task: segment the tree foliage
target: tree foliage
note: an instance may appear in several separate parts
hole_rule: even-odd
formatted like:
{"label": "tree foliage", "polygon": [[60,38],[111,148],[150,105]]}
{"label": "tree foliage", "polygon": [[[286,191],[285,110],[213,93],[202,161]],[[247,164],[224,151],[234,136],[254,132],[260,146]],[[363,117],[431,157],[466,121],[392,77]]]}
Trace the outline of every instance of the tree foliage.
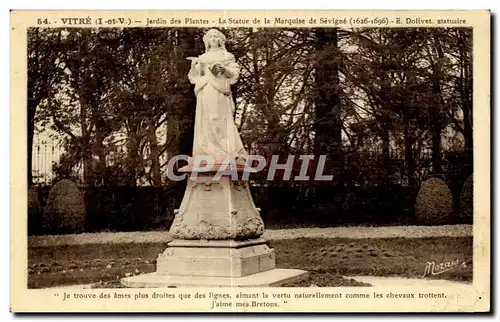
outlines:
{"label": "tree foliage", "polygon": [[[233,91],[236,104],[235,120],[249,152],[262,155],[281,154],[326,154],[340,164],[336,182],[347,187],[399,183],[415,187],[428,175],[443,173],[444,151],[464,149],[472,161],[472,33],[470,29],[458,28],[401,29],[391,28],[361,29],[320,29],[252,28],[223,30],[228,40],[227,46],[241,66],[241,76]],[[28,35],[28,119],[33,135],[49,127],[64,138],[65,152],[54,168],[59,178],[80,178],[87,185],[143,185],[160,186],[169,184],[166,174],[166,162],[177,153],[191,153],[195,102],[187,76],[189,64],[185,57],[202,54],[204,29],[154,28],[95,29],[72,28],[68,29],[30,29]]]}

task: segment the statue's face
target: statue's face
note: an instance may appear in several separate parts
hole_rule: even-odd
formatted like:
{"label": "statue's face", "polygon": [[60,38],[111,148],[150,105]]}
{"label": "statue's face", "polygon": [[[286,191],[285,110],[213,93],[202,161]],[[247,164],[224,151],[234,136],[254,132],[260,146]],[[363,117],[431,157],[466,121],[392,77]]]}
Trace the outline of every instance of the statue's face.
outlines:
{"label": "statue's face", "polygon": [[207,38],[208,43],[211,48],[216,48],[220,47],[220,40],[221,40],[219,36],[215,33],[210,33]]}

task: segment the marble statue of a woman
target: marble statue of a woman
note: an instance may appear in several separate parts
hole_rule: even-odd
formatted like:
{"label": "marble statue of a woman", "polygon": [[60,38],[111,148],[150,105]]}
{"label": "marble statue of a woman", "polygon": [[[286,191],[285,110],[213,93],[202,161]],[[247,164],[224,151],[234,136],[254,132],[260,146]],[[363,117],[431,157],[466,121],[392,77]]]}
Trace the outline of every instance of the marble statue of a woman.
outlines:
{"label": "marble statue of a woman", "polygon": [[[227,175],[223,175],[219,178],[213,178],[211,169],[198,177],[189,179],[180,207],[174,211],[175,217],[170,228],[170,235],[173,239],[156,259],[156,272],[128,277],[121,280],[122,284],[129,287],[185,287],[190,286],[223,287],[278,286],[283,283],[307,276],[307,272],[300,270],[276,269],[276,257],[274,249],[269,248],[262,236],[264,232],[264,223],[253,201],[248,182],[244,180],[237,180]],[[224,37],[220,31],[211,30],[203,37],[207,52],[193,60],[188,79],[194,84],[197,100],[193,156],[212,156],[216,164],[222,158],[221,166],[230,157],[230,163],[238,165],[238,158],[248,159],[233,119],[234,104],[231,97],[230,86],[236,82],[239,71],[234,56],[226,51],[224,45]],[[186,165],[190,173],[199,173]]]}
{"label": "marble statue of a woman", "polygon": [[216,165],[227,157],[237,160],[245,160],[247,153],[244,148],[233,118],[235,108],[231,92],[230,86],[236,82],[239,76],[239,68],[234,56],[225,49],[225,37],[219,30],[211,29],[203,37],[206,52],[199,57],[191,58],[191,67],[188,77],[191,83],[195,85],[195,92],[197,100],[195,122],[193,152],[193,157],[198,155],[214,157]]}

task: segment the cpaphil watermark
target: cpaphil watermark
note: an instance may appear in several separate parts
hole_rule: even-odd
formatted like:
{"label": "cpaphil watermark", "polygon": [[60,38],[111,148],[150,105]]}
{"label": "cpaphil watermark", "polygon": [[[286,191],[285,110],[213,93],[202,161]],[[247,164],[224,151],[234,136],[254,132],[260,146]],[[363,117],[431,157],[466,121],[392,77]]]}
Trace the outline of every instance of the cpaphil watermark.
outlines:
{"label": "cpaphil watermark", "polygon": [[333,180],[333,174],[324,174],[327,155],[321,155],[317,156],[311,155],[289,155],[284,162],[280,163],[278,155],[273,155],[268,162],[265,157],[258,155],[247,155],[243,161],[241,158],[229,156],[222,158],[215,158],[209,155],[197,155],[193,158],[186,155],[177,155],[170,159],[167,164],[167,178],[173,181],[180,181],[186,179],[188,173],[176,174],[174,170],[179,161],[187,162],[190,166],[190,179],[196,179],[199,173],[214,172],[215,174],[214,179],[219,179],[223,176],[230,175],[233,180],[249,180],[250,174],[266,170],[267,174],[267,181],[275,180],[277,173],[283,181],[287,181],[291,180],[298,181],[329,181]]}
{"label": "cpaphil watermark", "polygon": [[467,261],[462,261],[462,262],[458,259],[457,259],[453,261],[442,262],[437,264],[433,261],[431,262],[427,262],[425,265],[424,272],[422,276],[422,278],[430,275],[435,276],[451,270],[455,268],[460,267],[465,269],[467,266]]}

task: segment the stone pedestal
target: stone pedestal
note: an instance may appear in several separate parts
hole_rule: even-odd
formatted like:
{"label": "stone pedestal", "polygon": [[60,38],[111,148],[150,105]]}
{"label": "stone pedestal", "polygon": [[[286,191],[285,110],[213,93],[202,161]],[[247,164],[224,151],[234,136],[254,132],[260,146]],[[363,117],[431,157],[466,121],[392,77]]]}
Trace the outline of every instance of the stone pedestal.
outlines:
{"label": "stone pedestal", "polygon": [[171,236],[176,239],[203,240],[240,240],[257,238],[264,233],[264,225],[259,213],[259,209],[254,205],[247,181],[235,180],[228,175],[223,175],[218,179],[213,172],[208,173],[198,173],[197,178],[189,178],[184,197],[179,209],[175,211],[175,218],[170,229]]}
{"label": "stone pedestal", "polygon": [[208,287],[278,287],[284,284],[306,276],[307,272],[295,269],[274,269],[267,271],[242,277],[218,277],[171,275],[161,275],[156,272],[154,273],[125,278],[121,280],[122,285],[132,288],[159,288],[182,287],[195,287],[199,288]]}
{"label": "stone pedestal", "polygon": [[168,248],[157,258],[157,273],[163,275],[203,276],[232,277],[241,277],[261,272],[270,270],[275,268],[275,255],[274,250],[269,248],[263,239],[257,239],[243,242],[225,241],[181,241],[177,240],[169,243]]}
{"label": "stone pedestal", "polygon": [[125,278],[121,280],[122,284],[129,287],[216,286],[276,286],[294,279],[304,277],[308,272],[298,270],[276,269],[276,258],[274,250],[268,247],[265,240],[259,237],[264,233],[264,225],[259,213],[253,202],[247,181],[241,181],[227,173],[218,178],[215,172],[198,173],[197,178],[189,178],[185,194],[183,200],[170,229],[171,236],[175,238],[157,259],[157,272]]}

